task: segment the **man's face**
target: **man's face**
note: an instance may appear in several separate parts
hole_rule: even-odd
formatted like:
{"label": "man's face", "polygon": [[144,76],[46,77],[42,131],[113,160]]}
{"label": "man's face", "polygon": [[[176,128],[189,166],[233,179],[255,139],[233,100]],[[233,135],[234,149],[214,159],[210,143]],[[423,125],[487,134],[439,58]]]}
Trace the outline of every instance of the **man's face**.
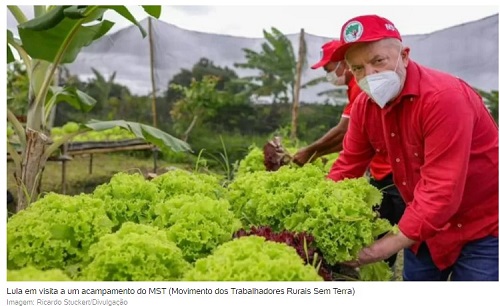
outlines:
{"label": "man's face", "polygon": [[402,48],[398,41],[391,39],[386,39],[368,43],[360,43],[349,48],[346,54],[346,61],[351,71],[357,82],[358,82],[366,76],[388,70],[395,71],[400,77],[403,84],[406,76],[406,68],[408,64],[408,60],[409,48]]}
{"label": "man's face", "polygon": [[328,73],[333,72],[337,76],[337,80],[336,80],[334,85],[341,86],[341,85],[345,85],[345,79],[346,65],[344,61],[339,62],[329,62],[322,68]]}
{"label": "man's face", "polygon": [[328,73],[331,72],[337,67],[337,63],[335,62],[328,62],[324,67],[323,65],[323,69]]}

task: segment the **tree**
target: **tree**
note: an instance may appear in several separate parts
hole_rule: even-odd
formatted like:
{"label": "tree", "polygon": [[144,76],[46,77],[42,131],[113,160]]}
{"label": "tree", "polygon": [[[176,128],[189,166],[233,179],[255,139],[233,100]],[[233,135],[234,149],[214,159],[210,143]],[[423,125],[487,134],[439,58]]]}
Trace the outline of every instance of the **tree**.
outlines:
{"label": "tree", "polygon": [[182,95],[178,90],[174,89],[171,85],[190,86],[192,80],[201,81],[206,76],[212,76],[217,77],[217,83],[215,88],[218,90],[227,90],[231,92],[236,93],[242,89],[242,86],[237,87],[229,81],[239,78],[235,71],[225,67],[216,66],[212,61],[206,58],[201,58],[198,62],[194,64],[191,70],[183,69],[170,80],[167,91],[165,93],[167,103],[173,103],[179,99]]}
{"label": "tree", "polygon": [[250,89],[256,97],[270,97],[273,103],[281,102],[288,103],[291,99],[293,93],[297,64],[293,47],[289,39],[281,32],[272,26],[271,32],[264,30],[263,33],[266,40],[261,46],[260,52],[244,48],[246,63],[235,63],[236,67],[255,69],[259,71],[258,75],[244,78],[242,79],[250,85]]}
{"label": "tree", "polygon": [[204,76],[201,81],[192,80],[191,85],[188,87],[172,84],[171,88],[181,93],[182,98],[176,101],[172,110],[171,114],[176,122],[175,126],[178,132],[183,134],[182,139],[186,142],[189,134],[196,124],[201,124],[209,118],[214,116],[221,105],[224,101],[223,93],[216,90],[216,87],[218,83],[218,78],[213,76]]}
{"label": "tree", "polygon": [[[146,32],[125,6],[34,6],[34,19],[28,20],[18,6],[7,6],[18,23],[19,38],[15,38],[11,31],[7,31],[7,63],[15,61],[13,50],[17,51],[27,70],[29,81],[28,106],[26,128],[19,122],[11,110],[7,110],[8,120],[19,138],[21,148],[20,153],[8,142],[7,149],[16,166],[15,177],[18,188],[18,199],[16,211],[20,211],[38,198],[40,181],[47,158],[63,144],[78,133],[70,134],[57,141],[51,141],[47,128],[47,123],[52,110],[56,104],[63,101],[82,111],[89,111],[95,105],[96,100],[72,86],[51,86],[60,65],[73,62],[82,48],[91,44],[104,35],[113,27],[114,23],[104,18],[104,13],[109,10],[113,10],[137,26],[145,38]],[[157,129],[134,122],[117,121],[104,122],[89,122],[83,126],[87,129],[102,130],[119,126],[132,132],[137,136],[157,145],[160,149],[191,150],[187,144]],[[161,6],[143,6],[144,10],[151,16],[158,18],[161,12]]]}

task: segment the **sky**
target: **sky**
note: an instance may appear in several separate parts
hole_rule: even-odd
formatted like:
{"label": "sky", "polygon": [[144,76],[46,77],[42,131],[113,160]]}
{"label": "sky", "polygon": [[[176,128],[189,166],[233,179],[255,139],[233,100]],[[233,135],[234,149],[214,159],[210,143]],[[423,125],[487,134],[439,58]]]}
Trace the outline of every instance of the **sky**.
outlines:
{"label": "sky", "polygon": [[[341,26],[345,21],[354,16],[366,14],[378,14],[392,21],[396,26],[402,35],[419,34],[424,34],[496,14],[499,10],[497,5],[432,5],[398,5],[362,5],[324,5],[333,1],[322,1],[323,5],[307,5],[302,4],[290,5],[192,5],[176,5],[162,6],[161,20],[189,30],[246,37],[262,37],[262,30],[273,26],[286,34],[298,33],[302,27],[306,33],[324,37],[338,38]],[[113,12],[108,12],[105,17],[116,22],[110,33],[117,31],[125,27],[130,26],[130,22]],[[139,5],[129,5],[130,11],[139,21],[148,16]],[[16,24],[11,15],[7,13],[7,24],[10,29],[15,28]],[[28,14],[32,14],[32,7],[25,7]],[[275,4],[280,1],[270,1]],[[244,0],[237,3],[245,3]],[[312,0],[312,3],[319,2]]]}

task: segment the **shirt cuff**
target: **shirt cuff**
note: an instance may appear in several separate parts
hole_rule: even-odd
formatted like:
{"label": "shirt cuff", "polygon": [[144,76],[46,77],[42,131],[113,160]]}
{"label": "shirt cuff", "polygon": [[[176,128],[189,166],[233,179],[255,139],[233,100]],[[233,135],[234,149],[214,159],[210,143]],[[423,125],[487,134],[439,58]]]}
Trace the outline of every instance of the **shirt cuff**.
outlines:
{"label": "shirt cuff", "polygon": [[443,227],[437,227],[426,221],[422,215],[415,209],[414,205],[409,204],[406,209],[398,224],[399,229],[404,235],[410,239],[417,241],[424,241],[432,237],[441,231],[447,230],[451,225],[448,221]]}

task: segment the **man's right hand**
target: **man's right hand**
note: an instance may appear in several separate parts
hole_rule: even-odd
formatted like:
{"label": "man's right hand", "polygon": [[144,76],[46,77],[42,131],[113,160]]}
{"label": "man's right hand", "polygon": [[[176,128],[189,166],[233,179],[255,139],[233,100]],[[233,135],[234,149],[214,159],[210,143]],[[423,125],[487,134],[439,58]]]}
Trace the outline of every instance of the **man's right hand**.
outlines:
{"label": "man's right hand", "polygon": [[312,162],[313,161],[317,158],[317,154],[315,154],[310,150],[309,150],[306,148],[302,148],[297,151],[297,152],[293,157],[292,161],[297,164],[297,165],[302,166],[308,162]]}

